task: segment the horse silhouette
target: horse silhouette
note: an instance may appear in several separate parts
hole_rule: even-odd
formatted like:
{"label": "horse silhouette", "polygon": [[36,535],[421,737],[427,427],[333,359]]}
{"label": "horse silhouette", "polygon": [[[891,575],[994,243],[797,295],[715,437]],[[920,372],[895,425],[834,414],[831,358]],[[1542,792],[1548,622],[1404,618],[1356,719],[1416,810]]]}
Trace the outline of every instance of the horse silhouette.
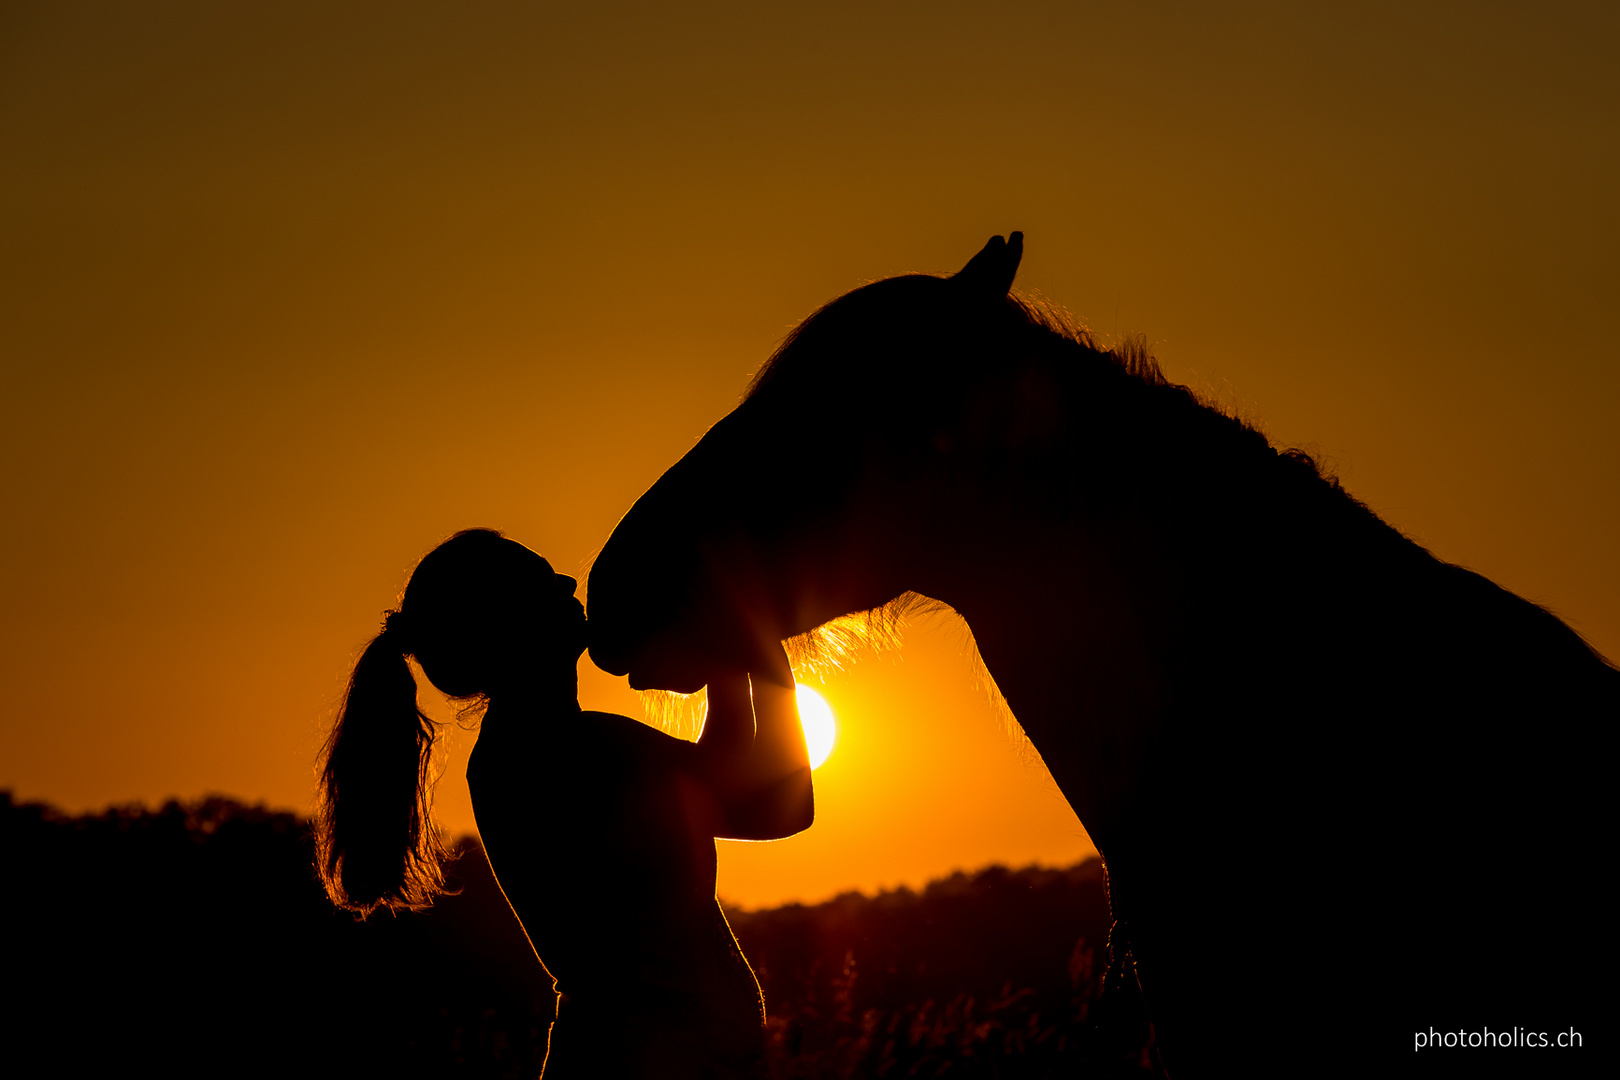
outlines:
{"label": "horse silhouette", "polygon": [[1104,350],[1050,309],[1010,294],[1023,241],[992,239],[957,275],[885,278],[837,298],[802,322],[757,374],[745,398],[635,504],[604,547],[589,577],[594,661],[639,686],[694,691],[707,655],[739,655],[856,613],[876,625],[931,597],[963,615],[997,687],[1106,859],[1118,959],[1139,981],[1170,1071],[1295,1075],[1334,1062],[1416,1062],[1415,1032],[1562,1030],[1590,1015],[1585,990],[1610,961],[1596,872],[1610,803],[1598,778],[1597,730],[1620,714],[1620,673],[1553,615],[1413,543],[1322,474],[1308,454],[1273,448],[1261,433],[1168,381],[1140,343]]}

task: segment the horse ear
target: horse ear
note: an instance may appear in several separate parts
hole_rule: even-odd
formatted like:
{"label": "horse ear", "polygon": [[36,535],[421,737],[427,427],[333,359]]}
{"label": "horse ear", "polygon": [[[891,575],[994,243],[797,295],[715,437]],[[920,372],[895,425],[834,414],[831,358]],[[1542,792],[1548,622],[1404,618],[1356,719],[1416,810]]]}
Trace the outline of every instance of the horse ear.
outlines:
{"label": "horse ear", "polygon": [[993,236],[981,250],[951,279],[963,282],[976,291],[999,297],[1008,293],[1015,278],[1021,260],[1023,245],[1023,233],[1014,230],[1005,240],[1000,236]]}

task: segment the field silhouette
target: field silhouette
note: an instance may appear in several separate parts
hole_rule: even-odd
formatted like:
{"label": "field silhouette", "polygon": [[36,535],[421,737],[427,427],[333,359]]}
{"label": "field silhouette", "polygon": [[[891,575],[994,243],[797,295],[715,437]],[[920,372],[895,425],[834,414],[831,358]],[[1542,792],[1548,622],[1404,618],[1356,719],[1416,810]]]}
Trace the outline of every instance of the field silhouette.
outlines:
{"label": "field silhouette", "polygon": [[[5,978],[14,1004],[5,1019],[9,1063],[31,1062],[30,1071],[78,1075],[150,1065],[167,1075],[355,1075],[529,1077],[538,1075],[555,1003],[551,982],[498,889],[476,839],[460,841],[450,871],[451,894],[426,912],[357,920],[332,908],[315,877],[309,824],[298,816],[219,798],[74,816],[0,792],[0,831],[13,867],[3,904],[11,941]],[[1150,1037],[1138,999],[1117,976],[1103,994],[1109,921],[1101,868],[1091,861],[1065,870],[988,870],[871,898],[851,893],[817,905],[728,914],[767,995],[773,1071],[781,1077],[1152,1075]]]}
{"label": "field silhouette", "polygon": [[1104,992],[1110,922],[1101,863],[1093,859],[1065,869],[988,869],[933,882],[919,893],[904,889],[868,897],[853,892],[818,905],[730,913],[732,924],[756,971],[768,1002],[768,1028],[774,1066],[783,1078],[938,1076],[1051,1077],[1065,1076],[1128,1077],[1155,1075],[1150,1033],[1135,985],[1112,972]]}

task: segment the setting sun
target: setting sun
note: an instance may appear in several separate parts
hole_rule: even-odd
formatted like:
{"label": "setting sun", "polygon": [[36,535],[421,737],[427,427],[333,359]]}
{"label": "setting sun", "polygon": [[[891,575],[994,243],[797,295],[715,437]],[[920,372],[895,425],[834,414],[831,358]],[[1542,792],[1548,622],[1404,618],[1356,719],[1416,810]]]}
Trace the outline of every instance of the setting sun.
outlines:
{"label": "setting sun", "polygon": [[812,769],[818,768],[830,754],[836,737],[836,723],[831,709],[818,692],[802,684],[796,684],[797,706],[804,731],[809,758]]}

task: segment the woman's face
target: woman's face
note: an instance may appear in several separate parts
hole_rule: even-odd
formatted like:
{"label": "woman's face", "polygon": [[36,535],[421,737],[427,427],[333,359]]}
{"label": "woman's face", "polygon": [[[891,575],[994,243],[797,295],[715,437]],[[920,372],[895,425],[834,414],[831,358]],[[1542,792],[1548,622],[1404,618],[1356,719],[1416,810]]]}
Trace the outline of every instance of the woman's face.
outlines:
{"label": "woman's face", "polygon": [[549,575],[549,581],[542,576],[536,606],[554,647],[567,651],[570,660],[576,660],[586,645],[586,623],[583,605],[576,597],[577,580],[570,576],[555,572],[545,560],[540,559]]}

